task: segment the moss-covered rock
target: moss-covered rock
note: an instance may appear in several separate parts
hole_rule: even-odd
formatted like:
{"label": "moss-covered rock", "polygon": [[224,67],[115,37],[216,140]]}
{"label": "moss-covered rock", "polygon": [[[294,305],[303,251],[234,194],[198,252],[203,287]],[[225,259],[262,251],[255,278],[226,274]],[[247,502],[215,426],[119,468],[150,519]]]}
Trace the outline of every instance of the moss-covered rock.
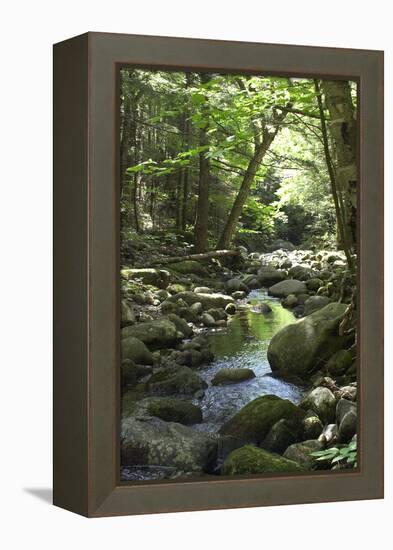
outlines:
{"label": "moss-covered rock", "polygon": [[255,373],[251,369],[245,368],[235,368],[231,369],[229,368],[225,368],[218,371],[214,377],[212,381],[213,386],[230,384],[234,384],[251,379],[255,377]]}
{"label": "moss-covered rock", "polygon": [[121,276],[127,280],[141,280],[145,284],[154,286],[160,288],[165,288],[168,284],[170,273],[166,270],[150,268],[145,268],[141,269],[125,269],[121,270]]}
{"label": "moss-covered rock", "polygon": [[323,425],[321,421],[314,411],[309,411],[306,415],[303,420],[303,439],[308,440],[313,439],[317,439],[321,434],[323,430]]}
{"label": "moss-covered rock", "polygon": [[167,347],[175,343],[182,338],[182,334],[177,328],[175,324],[167,318],[164,317],[153,321],[141,323],[135,325],[124,327],[121,331],[121,336],[122,340],[132,337],[137,338],[151,349],[159,349],[163,347]]}
{"label": "moss-covered rock", "polygon": [[167,267],[181,274],[194,274],[199,275],[203,277],[208,275],[206,268],[199,262],[194,260],[185,260],[180,262],[172,263]]}
{"label": "moss-covered rock", "polygon": [[181,293],[186,291],[186,287],[184,285],[177,283],[172,283],[167,287],[167,291],[172,295]]}
{"label": "moss-covered rock", "polygon": [[282,399],[274,395],[266,395],[257,398],[250,402],[237,413],[227,422],[223,425],[219,432],[223,435],[230,435],[248,443],[260,444],[264,439],[274,424],[282,418],[295,419],[303,419],[305,412],[288,400]]}
{"label": "moss-covered rock", "polygon": [[305,379],[315,371],[336,351],[343,348],[349,341],[351,337],[339,334],[339,325],[345,313],[347,306],[341,303],[332,303],[300,320],[283,328],[274,335],[269,344],[267,355],[272,371],[282,376],[294,374]]}
{"label": "moss-covered rock", "polygon": [[319,418],[325,423],[333,422],[335,420],[336,404],[336,399],[331,390],[323,386],[319,386],[314,389],[303,398],[299,405],[302,409],[314,411]]}
{"label": "moss-covered rock", "polygon": [[273,286],[269,287],[268,291],[269,295],[280,298],[284,298],[291,294],[295,295],[305,293],[307,292],[307,288],[304,282],[294,279],[288,279],[275,284]]}
{"label": "moss-covered rock", "polygon": [[286,276],[285,272],[276,269],[272,267],[267,266],[263,266],[258,270],[257,274],[257,278],[259,285],[265,287],[269,287],[284,280],[285,280]]}
{"label": "moss-covered rock", "polygon": [[340,350],[333,354],[329,359],[326,364],[326,368],[330,375],[335,376],[339,376],[345,373],[350,366],[351,366],[353,361],[353,357],[352,353],[348,350]]}
{"label": "moss-covered rock", "polygon": [[137,364],[133,361],[129,359],[124,359],[121,363],[121,379],[122,387],[125,388],[131,385],[137,384],[138,380],[143,377],[151,373],[152,367],[149,365]]}
{"label": "moss-covered rock", "polygon": [[284,457],[288,459],[297,463],[307,470],[311,470],[315,468],[316,464],[316,459],[310,453],[317,451],[322,450],[323,444],[317,440],[307,440],[302,442],[293,444],[288,447],[284,453]]}
{"label": "moss-covered rock", "polygon": [[169,422],[176,422],[185,425],[190,425],[202,422],[202,412],[199,406],[193,404],[189,401],[180,399],[164,397],[156,397],[152,398],[148,398],[138,402],[134,415],[137,416],[148,415],[156,417]]}
{"label": "moss-covered rock", "polygon": [[298,472],[302,471],[302,467],[295,462],[271,453],[263,449],[251,445],[247,445],[231,452],[223,463],[222,474],[230,476],[233,475],[260,474],[268,474],[281,473]]}
{"label": "moss-covered rock", "polygon": [[209,473],[216,463],[217,453],[217,440],[213,436],[198,432],[189,427],[177,423],[167,422],[155,417],[137,419],[133,417],[123,418],[121,431],[122,441],[122,465],[142,465],[147,464],[174,467],[181,473]]}
{"label": "moss-covered rock", "polygon": [[311,314],[312,313],[321,309],[327,305],[331,302],[330,298],[326,296],[310,296],[304,303],[304,315],[306,316]]}
{"label": "moss-covered rock", "polygon": [[281,454],[286,450],[288,446],[301,439],[302,431],[302,424],[300,419],[286,419],[281,419],[273,425],[269,432],[260,445],[261,447],[270,452]]}
{"label": "moss-covered rock", "polygon": [[190,337],[193,333],[193,332],[192,328],[188,325],[186,321],[177,315],[172,313],[167,315],[167,319],[175,325],[178,331],[182,333],[186,338]]}
{"label": "moss-covered rock", "polygon": [[136,320],[135,314],[132,308],[127,302],[126,300],[122,300],[121,303],[121,326],[123,327],[129,325],[135,324]]}
{"label": "moss-covered rock", "polygon": [[153,363],[153,357],[151,353],[144,343],[139,339],[135,337],[131,336],[127,336],[121,340],[121,356],[123,360],[126,359],[132,360],[135,363],[150,365],[154,364]]}
{"label": "moss-covered rock", "polygon": [[171,367],[159,370],[153,373],[147,384],[149,392],[159,395],[169,395],[173,394],[184,395],[193,395],[198,391],[206,388],[207,384],[201,377],[188,367],[184,366],[179,367]]}

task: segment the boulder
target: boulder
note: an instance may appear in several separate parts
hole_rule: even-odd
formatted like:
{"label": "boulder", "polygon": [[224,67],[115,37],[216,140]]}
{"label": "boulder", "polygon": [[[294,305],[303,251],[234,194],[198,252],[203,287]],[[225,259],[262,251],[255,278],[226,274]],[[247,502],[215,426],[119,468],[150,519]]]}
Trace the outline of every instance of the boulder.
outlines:
{"label": "boulder", "polygon": [[199,406],[193,404],[189,401],[174,398],[162,397],[155,397],[141,400],[137,404],[134,414],[135,417],[150,415],[159,418],[168,422],[176,422],[185,425],[190,425],[202,422],[202,412]]}
{"label": "boulder", "polygon": [[190,310],[194,313],[199,316],[202,313],[203,309],[202,303],[198,302],[194,302],[190,307]]}
{"label": "boulder", "polygon": [[213,316],[206,312],[204,312],[201,317],[201,320],[204,326],[209,328],[210,327],[215,327],[216,323],[216,322]]}
{"label": "boulder", "polygon": [[302,434],[302,425],[300,420],[282,419],[273,425],[269,432],[260,445],[261,447],[270,452],[281,454],[287,449],[289,445],[298,441]]}
{"label": "boulder", "polygon": [[194,395],[199,390],[207,389],[207,384],[201,377],[188,367],[184,366],[178,367],[170,367],[158,370],[154,372],[148,381],[147,385],[149,392],[159,395],[169,395],[173,394],[182,395]]}
{"label": "boulder", "polygon": [[312,279],[308,279],[306,282],[307,289],[312,291],[316,291],[324,284],[322,280],[318,278],[310,278]]}
{"label": "boulder", "polygon": [[167,301],[173,302],[180,298],[186,302],[190,306],[198,301],[202,304],[204,311],[212,308],[225,308],[229,303],[234,303],[234,299],[231,297],[223,294],[217,293],[203,294],[205,293],[198,293],[191,291],[185,291],[170,297]]}
{"label": "boulder", "polygon": [[338,328],[348,305],[340,303],[332,303],[294,323],[287,325],[276,333],[270,341],[267,355],[272,371],[279,375],[295,375],[307,379],[311,373],[315,371],[334,353],[350,342],[351,336],[339,334]]}
{"label": "boulder", "polygon": [[185,337],[189,337],[193,334],[193,330],[187,323],[183,318],[181,318],[177,315],[172,313],[167,315],[167,319],[175,325],[177,330],[182,333]]}
{"label": "boulder", "polygon": [[234,369],[227,368],[223,368],[217,372],[212,381],[213,386],[230,384],[234,384],[251,379],[255,377],[255,373],[251,369],[245,368],[232,368]]}
{"label": "boulder", "polygon": [[272,312],[272,309],[269,304],[265,303],[260,303],[253,306],[252,305],[251,311],[254,313],[260,313],[267,314]]}
{"label": "boulder", "polygon": [[127,300],[122,300],[121,303],[121,326],[123,327],[129,325],[135,324],[136,323],[136,319],[135,314],[132,308],[126,301]]}
{"label": "boulder", "polygon": [[323,430],[323,425],[321,421],[314,411],[309,411],[306,415],[303,420],[303,438],[307,440],[310,439],[317,439],[321,434]]}
{"label": "boulder", "polygon": [[184,285],[177,283],[172,283],[167,287],[167,291],[172,295],[178,294],[186,291],[186,287]]}
{"label": "boulder", "polygon": [[237,413],[227,422],[220,428],[220,434],[225,435],[230,435],[248,443],[253,443],[259,445],[267,435],[274,424],[279,420],[283,418],[292,419],[302,419],[305,413],[298,407],[288,400],[282,399],[274,395],[266,395],[257,398],[250,402]]}
{"label": "boulder", "polygon": [[288,459],[297,463],[305,469],[310,470],[316,466],[317,462],[315,457],[311,456],[311,453],[322,450],[323,446],[321,442],[317,440],[313,439],[290,445],[285,451],[283,456]]}
{"label": "boulder", "polygon": [[236,291],[231,294],[231,296],[236,300],[240,300],[246,297],[246,292],[244,291]]}
{"label": "boulder", "polygon": [[227,315],[224,309],[222,308],[214,308],[208,310],[207,313],[212,316],[215,320],[216,321],[222,320],[226,320],[227,319]]}
{"label": "boulder", "polygon": [[268,291],[269,295],[280,298],[284,298],[291,294],[295,295],[305,293],[307,292],[307,288],[304,282],[294,279],[289,279],[280,282],[270,287],[269,287]]}
{"label": "boulder", "polygon": [[231,452],[224,462],[222,470],[222,475],[229,475],[263,474],[286,473],[302,471],[302,467],[295,462],[271,453],[263,449],[250,445],[246,445]]}
{"label": "boulder", "polygon": [[297,248],[292,243],[286,240],[281,239],[277,239],[273,241],[269,247],[269,250],[273,251],[281,249],[282,250],[293,251]]}
{"label": "boulder", "polygon": [[154,286],[160,288],[166,288],[169,280],[170,274],[167,270],[150,268],[145,268],[141,269],[125,269],[121,270],[121,276],[127,280],[141,280],[145,284]]}
{"label": "boulder", "polygon": [[342,398],[337,402],[336,416],[338,428],[338,435],[341,442],[348,442],[356,434],[357,430],[357,409],[356,404],[351,401]]}
{"label": "boulder", "polygon": [[121,363],[121,382],[123,388],[128,386],[137,384],[138,380],[143,377],[151,373],[152,367],[149,365],[137,364],[133,361],[129,359],[124,359]]}
{"label": "boulder", "polygon": [[295,294],[290,294],[283,300],[282,304],[284,307],[291,308],[296,306],[297,304],[298,306],[298,300]]}
{"label": "boulder", "polygon": [[243,291],[248,292],[248,288],[241,279],[231,279],[226,282],[226,289],[229,294],[231,294],[234,292],[239,291]]}
{"label": "boulder", "polygon": [[158,465],[176,468],[181,473],[203,473],[210,472],[215,465],[217,454],[217,442],[215,438],[178,423],[168,422],[153,417],[140,419],[129,417],[122,421],[121,435],[123,440],[122,445],[122,465]]}
{"label": "boulder", "polygon": [[[207,294],[213,293],[213,292],[209,287],[201,286],[200,287],[196,287],[192,290],[196,293],[200,293]],[[184,288],[183,290],[185,290]]]}
{"label": "boulder", "polygon": [[346,371],[351,365],[353,361],[353,356],[349,350],[339,350],[334,354],[330,357],[326,364],[326,368],[330,375],[334,376],[339,376],[345,373]]}
{"label": "boulder", "polygon": [[232,315],[236,314],[237,309],[234,303],[230,303],[225,307],[225,311],[228,315]]}
{"label": "boulder", "polygon": [[285,272],[276,269],[272,267],[267,266],[263,266],[258,270],[257,275],[257,279],[259,282],[260,286],[269,287],[284,280],[285,280],[286,276]]}
{"label": "boulder", "polygon": [[336,404],[336,398],[330,389],[321,386],[314,389],[303,398],[299,405],[302,408],[306,410],[311,410],[325,423],[333,422],[335,420]]}
{"label": "boulder", "polygon": [[153,365],[153,356],[149,350],[143,342],[137,338],[131,336],[126,337],[121,339],[121,356],[122,360],[128,359],[133,361],[135,363],[145,365]]}
{"label": "boulder", "polygon": [[180,262],[172,263],[167,267],[174,271],[181,274],[193,274],[198,275],[203,277],[209,275],[206,269],[200,262],[193,260],[184,260]]}
{"label": "boulder", "polygon": [[310,267],[300,265],[296,265],[289,269],[288,273],[291,278],[303,281],[305,281],[315,276],[315,271],[310,268]]}
{"label": "boulder", "polygon": [[326,296],[310,296],[312,297],[308,297],[304,303],[304,314],[305,316],[309,315],[322,308],[329,304],[332,300]]}
{"label": "boulder", "polygon": [[141,323],[131,326],[124,327],[121,331],[121,336],[122,340],[131,337],[137,338],[152,349],[158,349],[171,346],[183,337],[182,333],[179,332],[175,324],[167,318],[163,317],[153,321]]}

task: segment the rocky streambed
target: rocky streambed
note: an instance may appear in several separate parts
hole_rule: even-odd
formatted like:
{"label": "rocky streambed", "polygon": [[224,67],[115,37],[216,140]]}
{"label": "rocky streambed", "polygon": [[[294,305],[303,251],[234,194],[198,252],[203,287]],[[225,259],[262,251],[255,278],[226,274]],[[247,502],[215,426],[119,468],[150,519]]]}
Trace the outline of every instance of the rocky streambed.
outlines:
{"label": "rocky streambed", "polygon": [[343,459],[336,461],[334,466],[324,461],[317,461],[312,452],[346,446],[356,439],[356,356],[354,316],[353,280],[340,253],[280,249],[269,253],[248,255],[245,250],[232,262],[210,260],[203,263],[188,260],[155,268],[134,269],[124,266],[122,273],[122,410],[121,445],[122,481],[132,481],[198,476],[265,474],[352,466]]}

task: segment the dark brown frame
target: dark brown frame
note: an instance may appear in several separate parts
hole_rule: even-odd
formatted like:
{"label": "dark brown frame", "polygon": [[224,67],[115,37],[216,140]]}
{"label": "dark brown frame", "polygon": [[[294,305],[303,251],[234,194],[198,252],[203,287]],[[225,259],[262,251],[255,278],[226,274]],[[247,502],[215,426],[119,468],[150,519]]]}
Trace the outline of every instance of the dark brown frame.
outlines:
{"label": "dark brown frame", "polygon": [[[89,517],[363,499],[383,498],[383,52],[373,51],[98,33],[88,33],[54,45],[54,504]],[[121,65],[138,65],[148,67],[311,77],[351,79],[359,82],[360,118],[359,255],[360,311],[359,360],[361,402],[360,467],[358,471],[271,477],[225,478],[219,480],[123,484],[119,482],[118,422],[119,400],[119,258],[117,73]]]}

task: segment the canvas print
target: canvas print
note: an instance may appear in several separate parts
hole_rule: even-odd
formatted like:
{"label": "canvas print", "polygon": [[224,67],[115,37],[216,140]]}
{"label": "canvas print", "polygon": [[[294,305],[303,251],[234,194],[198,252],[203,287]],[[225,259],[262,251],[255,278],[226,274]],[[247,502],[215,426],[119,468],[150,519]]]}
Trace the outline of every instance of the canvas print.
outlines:
{"label": "canvas print", "polygon": [[360,466],[357,451],[357,193],[357,83],[349,81],[163,70],[123,67],[119,74],[119,140],[121,335],[120,480],[129,483],[309,474],[329,471],[334,475]]}

